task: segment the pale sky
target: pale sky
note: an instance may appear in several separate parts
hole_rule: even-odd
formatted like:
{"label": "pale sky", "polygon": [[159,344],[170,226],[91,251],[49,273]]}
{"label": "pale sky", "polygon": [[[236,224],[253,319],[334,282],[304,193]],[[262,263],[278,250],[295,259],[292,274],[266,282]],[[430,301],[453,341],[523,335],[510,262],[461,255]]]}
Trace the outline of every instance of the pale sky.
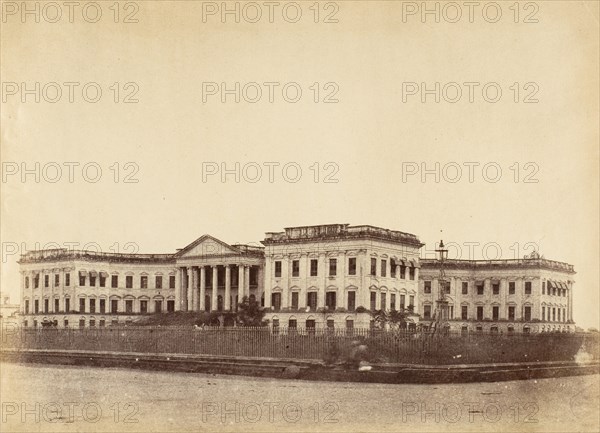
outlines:
{"label": "pale sky", "polygon": [[[403,17],[401,2],[336,2],[337,8],[321,3],[317,24],[311,2],[299,2],[303,16],[293,24],[294,9],[275,10],[270,24],[266,7],[259,22],[251,24],[255,12],[240,3],[240,23],[232,16],[202,15],[202,2],[135,2],[137,9],[121,10],[116,24],[111,2],[100,2],[103,17],[96,23],[88,22],[77,9],[70,24],[66,7],[60,22],[50,23],[56,11],[40,11],[40,19],[4,9],[1,30],[2,131],[2,289],[18,300],[18,253],[51,243],[81,247],[90,243],[108,251],[123,250],[127,243],[138,245],[140,253],[170,253],[206,233],[229,243],[258,243],[266,233],[292,226],[334,223],[367,224],[414,233],[425,243],[422,256],[440,239],[463,246],[461,258],[482,258],[485,244],[488,258],[496,258],[498,244],[502,258],[522,257],[534,243],[545,257],[575,265],[574,316],[580,327],[599,327],[599,208],[598,169],[599,34],[597,2],[536,2],[540,10],[521,10],[516,24],[511,2],[501,2],[502,18],[490,24],[477,9],[470,24],[466,7],[459,23],[416,14]],[[421,169],[422,162],[430,169],[447,166],[438,184],[431,173],[423,183],[419,173],[403,179],[407,167]],[[203,171],[223,164],[232,169],[240,163],[240,183],[232,173],[224,181]],[[40,162],[40,183],[30,174],[21,182],[21,163],[32,169]],[[431,94],[421,103],[420,83],[430,90],[440,83],[440,103]],[[240,83],[239,104],[230,93],[221,103],[221,82],[230,90]],[[495,104],[482,98],[482,89],[486,83],[490,99],[499,87],[503,93]],[[92,100],[98,87],[103,93],[98,103],[85,102],[81,89],[88,83],[86,96]],[[83,165],[90,179],[99,165],[103,173],[96,183],[84,180]],[[486,180],[481,168],[487,163],[489,180],[501,169],[497,183]],[[281,92],[285,85],[289,101],[302,91],[297,103],[287,102]],[[69,182],[68,163],[75,163],[73,183]],[[261,178],[252,184],[257,164],[263,169]],[[56,164],[62,167],[62,176],[53,184]],[[269,182],[268,163],[274,163],[274,182]],[[468,181],[468,163],[474,163],[473,182]],[[456,97],[456,85],[463,91],[457,103],[445,101]],[[476,83],[471,103],[466,83]],[[303,170],[296,183],[285,180],[296,176],[297,166]],[[453,184],[457,166],[462,167],[462,177]],[[138,23],[121,22],[131,12]],[[531,12],[538,23],[522,22]],[[322,22],[331,12],[338,23]],[[128,95],[138,103],[122,103]],[[138,183],[124,183],[127,174]],[[526,96],[538,103],[523,103]]]}

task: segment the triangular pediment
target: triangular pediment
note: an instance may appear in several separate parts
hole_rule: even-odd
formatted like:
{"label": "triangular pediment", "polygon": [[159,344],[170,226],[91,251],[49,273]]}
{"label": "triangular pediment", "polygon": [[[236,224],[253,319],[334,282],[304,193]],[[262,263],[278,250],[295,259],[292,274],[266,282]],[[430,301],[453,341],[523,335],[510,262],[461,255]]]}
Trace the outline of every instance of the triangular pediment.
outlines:
{"label": "triangular pediment", "polygon": [[204,235],[199,238],[184,248],[178,251],[175,256],[178,258],[191,257],[202,257],[219,256],[235,254],[240,254],[240,251],[234,247],[210,235]]}

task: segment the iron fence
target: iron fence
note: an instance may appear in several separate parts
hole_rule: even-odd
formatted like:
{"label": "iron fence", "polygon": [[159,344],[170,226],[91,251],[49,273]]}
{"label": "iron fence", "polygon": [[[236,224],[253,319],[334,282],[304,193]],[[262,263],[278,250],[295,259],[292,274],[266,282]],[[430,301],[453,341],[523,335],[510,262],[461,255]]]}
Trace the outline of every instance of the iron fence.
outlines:
{"label": "iron fence", "polygon": [[327,362],[356,362],[358,358],[372,362],[440,365],[548,361],[572,361],[578,353],[585,351],[589,359],[599,360],[597,334],[574,334],[560,333],[534,334],[436,333],[382,330],[374,329],[283,329],[275,331],[268,328],[178,327],[111,327],[104,328],[24,328],[3,330],[1,347],[17,349],[58,350],[84,350],[102,352],[133,352],[153,354],[187,354],[288,359],[323,360]]}

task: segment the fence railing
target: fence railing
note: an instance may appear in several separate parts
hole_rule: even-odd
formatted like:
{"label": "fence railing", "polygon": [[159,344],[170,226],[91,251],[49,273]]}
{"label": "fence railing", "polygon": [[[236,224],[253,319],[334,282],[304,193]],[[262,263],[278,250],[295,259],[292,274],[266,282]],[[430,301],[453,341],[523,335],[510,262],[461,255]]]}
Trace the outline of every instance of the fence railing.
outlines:
{"label": "fence railing", "polygon": [[160,327],[54,328],[38,329],[24,328],[3,330],[2,339],[2,348],[50,350],[82,350],[112,352],[136,352],[154,354],[159,353],[324,360],[331,363],[340,362],[355,362],[358,358],[373,362],[388,363],[431,364],[435,365],[549,361],[572,361],[578,353],[586,352],[589,359],[599,360],[598,334],[572,334],[563,333],[533,334],[433,333],[368,329],[320,329],[306,328],[273,330],[266,328]]}

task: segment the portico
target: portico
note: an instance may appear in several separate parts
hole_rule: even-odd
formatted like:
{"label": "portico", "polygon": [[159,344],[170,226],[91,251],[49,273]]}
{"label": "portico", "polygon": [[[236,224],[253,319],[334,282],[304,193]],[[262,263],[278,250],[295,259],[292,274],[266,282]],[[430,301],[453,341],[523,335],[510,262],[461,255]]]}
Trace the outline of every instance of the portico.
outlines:
{"label": "portico", "polygon": [[239,305],[245,296],[252,300],[260,301],[262,296],[263,267],[263,248],[244,245],[229,245],[209,235],[205,235],[177,253],[176,258],[178,281],[176,293],[176,310],[187,311],[237,311]]}

